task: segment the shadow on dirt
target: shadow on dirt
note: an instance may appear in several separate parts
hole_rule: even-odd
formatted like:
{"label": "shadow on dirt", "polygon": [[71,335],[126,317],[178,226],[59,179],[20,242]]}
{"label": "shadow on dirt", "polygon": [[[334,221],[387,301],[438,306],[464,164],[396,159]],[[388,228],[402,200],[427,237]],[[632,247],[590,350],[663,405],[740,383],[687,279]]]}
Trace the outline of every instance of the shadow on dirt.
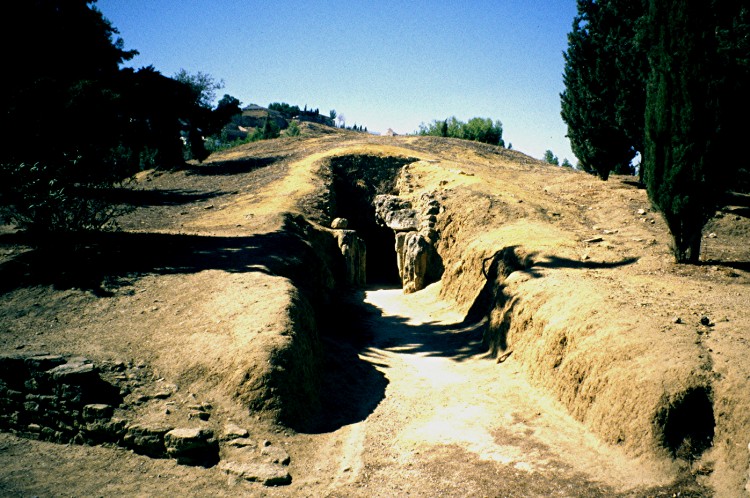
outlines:
{"label": "shadow on dirt", "polygon": [[179,206],[209,200],[224,195],[230,194],[230,192],[217,191],[207,192],[191,190],[175,189],[145,190],[138,190],[127,188],[112,188],[102,192],[100,196],[116,204],[136,207],[151,206]]}
{"label": "shadow on dirt", "polygon": [[[486,348],[482,344],[483,323],[467,324],[446,324],[429,323],[416,325],[408,323],[409,317],[385,315],[381,309],[365,300],[365,291],[353,291],[349,298],[339,301],[323,321],[320,331],[323,341],[325,370],[322,385],[322,409],[318,419],[311,429],[299,431],[314,433],[332,432],[344,426],[363,421],[373,412],[384,398],[388,382],[386,375],[388,365],[380,361],[381,350],[434,357],[444,357],[459,361],[486,355]],[[369,290],[380,290],[378,286]]]}
{"label": "shadow on dirt", "polygon": [[345,426],[365,420],[384,398],[388,380],[378,368],[382,366],[362,358],[372,343],[373,336],[368,324],[372,317],[369,310],[355,299],[359,293],[355,291],[355,298],[343,298],[332,305],[330,312],[321,317],[319,329],[323,347],[323,373],[321,385],[321,410],[311,428],[299,432],[316,433],[332,432]]}
{"label": "shadow on dirt", "polygon": [[[312,264],[318,257],[299,229],[288,222],[286,229],[273,232],[242,237],[217,237],[213,236],[123,232],[61,235],[40,244],[0,266],[0,294],[18,288],[39,285],[52,285],[57,289],[79,288],[103,297],[110,295],[116,287],[126,286],[144,275],[192,274],[207,270],[221,270],[233,273],[242,272],[261,272],[272,275],[283,275],[303,287],[310,287],[318,276],[314,270],[322,271],[319,265]],[[31,242],[21,234],[0,235],[0,246],[29,246]]]}
{"label": "shadow on dirt", "polygon": [[271,157],[251,158],[208,163],[206,164],[188,165],[182,169],[189,175],[216,176],[225,176],[243,174],[268,166],[283,158],[272,156]]}
{"label": "shadow on dirt", "polygon": [[540,256],[534,252],[522,256],[517,246],[510,246],[496,252],[491,256],[483,260],[481,277],[485,278],[485,284],[467,313],[465,324],[487,323],[491,310],[502,310],[502,316],[495,320],[495,325],[491,328],[486,326],[482,328],[482,343],[489,350],[488,355],[494,357],[508,349],[507,337],[515,307],[519,300],[506,292],[504,281],[512,272],[521,272],[533,278],[543,278],[542,269],[612,269],[636,263],[639,258],[626,258],[620,261],[609,262],[582,261],[550,255]]}

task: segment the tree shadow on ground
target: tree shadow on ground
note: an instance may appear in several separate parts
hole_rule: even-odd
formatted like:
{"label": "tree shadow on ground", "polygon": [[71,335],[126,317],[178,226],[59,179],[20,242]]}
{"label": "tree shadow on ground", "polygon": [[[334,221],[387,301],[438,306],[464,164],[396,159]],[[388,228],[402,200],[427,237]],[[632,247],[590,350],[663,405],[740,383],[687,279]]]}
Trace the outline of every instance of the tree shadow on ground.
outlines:
{"label": "tree shadow on ground", "polygon": [[750,272],[750,261],[730,261],[716,260],[710,259],[712,260],[708,260],[700,262],[700,266],[714,266],[725,267],[743,271]]}
{"label": "tree shadow on ground", "polygon": [[282,159],[281,157],[271,156],[270,157],[252,158],[212,162],[213,163],[192,164],[188,165],[183,168],[189,175],[216,176],[229,176],[247,173],[270,165]]}
{"label": "tree shadow on ground", "polygon": [[8,234],[0,236],[0,246],[23,247],[35,247],[0,265],[0,293],[5,293],[17,288],[41,285],[51,285],[59,289],[77,288],[91,291],[100,296],[108,295],[107,286],[119,281],[126,285],[146,275],[190,274],[208,270],[220,270],[233,273],[256,272],[285,276],[301,286],[310,287],[320,276],[315,271],[322,271],[321,264],[314,264],[319,259],[299,228],[287,228],[273,232],[236,237],[151,233],[120,232],[59,235],[45,242],[31,241],[22,234]]}
{"label": "tree shadow on ground", "polygon": [[485,326],[482,332],[483,336],[482,343],[489,351],[489,356],[494,357],[509,350],[507,339],[511,321],[518,299],[508,293],[504,281],[511,273],[520,272],[535,279],[544,277],[543,269],[603,270],[616,268],[636,263],[639,258],[632,257],[613,262],[582,261],[551,255],[540,256],[539,253],[534,252],[520,256],[521,252],[517,246],[510,246],[495,252],[492,256],[483,260],[481,276],[485,279],[485,283],[468,311],[465,323],[488,323],[489,314],[494,310],[502,310],[502,316],[495,318],[493,328]]}
{"label": "tree shadow on ground", "polygon": [[338,299],[330,306],[330,313],[324,313],[319,322],[319,328],[322,344],[321,410],[309,428],[299,432],[316,433],[332,432],[342,427],[365,420],[375,409],[384,398],[388,380],[381,370],[384,366],[363,357],[373,341],[372,330],[366,325],[371,317],[368,309],[355,299],[349,296]]}
{"label": "tree shadow on ground", "polygon": [[137,207],[150,206],[176,206],[209,200],[220,196],[229,194],[231,192],[216,191],[206,192],[202,191],[179,189],[159,189],[139,190],[127,188],[113,188],[104,190],[99,194],[101,198],[106,199],[115,204]]}
{"label": "tree shadow on ground", "polygon": [[[301,432],[319,433],[332,432],[344,426],[363,421],[371,415],[384,398],[389,381],[386,376],[389,367],[382,351],[434,357],[444,357],[460,362],[470,358],[486,356],[486,348],[482,346],[482,324],[446,324],[434,323],[416,324],[409,323],[409,317],[386,315],[383,310],[365,300],[365,291],[360,290],[337,302],[322,323],[320,328],[324,351],[323,362],[325,366],[322,382],[321,398],[322,410],[312,428]],[[374,291],[380,287],[370,287]]]}

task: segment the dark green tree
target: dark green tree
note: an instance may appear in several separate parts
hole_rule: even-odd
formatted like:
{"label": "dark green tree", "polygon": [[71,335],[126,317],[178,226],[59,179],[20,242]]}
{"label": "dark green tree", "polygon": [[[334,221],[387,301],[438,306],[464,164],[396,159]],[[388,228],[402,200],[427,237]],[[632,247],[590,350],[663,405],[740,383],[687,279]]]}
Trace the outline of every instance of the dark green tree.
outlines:
{"label": "dark green tree", "polygon": [[173,79],[190,87],[195,95],[196,104],[206,109],[213,109],[214,103],[216,99],[216,92],[224,87],[225,84],[223,80],[217,80],[209,74],[199,71],[193,75],[184,69],[180,69],[174,76]]}
{"label": "dark green tree", "polygon": [[443,137],[447,137],[448,135],[448,125],[447,120],[444,120],[440,126],[440,136]]}
{"label": "dark green tree", "polygon": [[564,55],[565,61],[564,76],[565,89],[561,96],[561,114],[568,127],[568,138],[582,168],[606,180],[611,172],[632,174],[633,170],[630,164],[636,153],[643,151],[643,120],[645,100],[645,84],[647,72],[646,53],[637,35],[644,11],[643,0],[577,0],[578,12],[568,37],[568,48]]}
{"label": "dark green tree", "polygon": [[559,166],[559,161],[558,157],[554,155],[554,153],[550,150],[546,150],[544,156],[544,161],[550,164],[554,165]]}
{"label": "dark green tree", "polygon": [[121,112],[121,100],[116,90],[120,63],[133,57],[137,52],[127,50],[110,22],[87,0],[50,0],[29,2],[12,2],[4,6],[4,26],[0,33],[0,42],[3,48],[4,89],[0,94],[0,128],[4,131],[0,151],[0,208],[8,221],[37,232],[99,228],[108,222],[112,214],[106,202],[83,198],[80,192],[109,187],[126,173],[135,161],[130,151],[120,145],[130,122]]}
{"label": "dark green tree", "polygon": [[714,2],[708,5],[678,0],[651,0],[646,34],[651,44],[650,58],[651,72],[649,77],[646,113],[646,183],[651,201],[661,211],[673,237],[673,251],[677,262],[698,263],[700,253],[702,228],[714,214],[736,171],[729,146],[739,135],[739,128],[727,118],[735,116],[737,106],[747,109],[747,97],[740,93],[733,78],[738,77],[747,83],[747,52],[738,49],[746,40],[727,40],[723,35],[748,17],[742,1]]}
{"label": "dark green tree", "polygon": [[153,68],[120,69],[120,64],[134,56],[136,51],[126,50],[114,27],[93,5],[94,0],[46,0],[9,3],[4,13],[7,27],[0,31],[0,42],[4,48],[4,69],[13,78],[6,78],[6,88],[0,94],[0,127],[4,133],[0,156],[0,215],[19,226],[40,233],[103,228],[117,212],[107,197],[110,188],[144,167],[175,166],[183,164],[181,133],[200,135],[200,127],[210,128],[216,116],[212,110],[199,105],[199,95],[191,86],[163,76]]}

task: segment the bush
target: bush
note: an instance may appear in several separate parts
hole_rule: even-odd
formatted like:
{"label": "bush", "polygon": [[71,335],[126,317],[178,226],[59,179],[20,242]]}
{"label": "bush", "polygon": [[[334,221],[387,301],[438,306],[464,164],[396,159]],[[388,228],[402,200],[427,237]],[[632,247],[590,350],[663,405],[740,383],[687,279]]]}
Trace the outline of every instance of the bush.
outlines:
{"label": "bush", "polygon": [[286,131],[286,135],[289,136],[295,137],[300,135],[300,129],[298,123],[295,121],[291,121]]}
{"label": "bush", "polygon": [[70,171],[76,168],[76,160],[60,166],[40,163],[31,164],[0,164],[0,180],[6,186],[3,197],[0,201],[0,214],[5,223],[10,223],[33,234],[40,235],[51,233],[74,232],[116,228],[115,218],[128,210],[110,203],[102,192],[114,186],[113,182],[102,180],[92,181],[85,183],[76,183]]}

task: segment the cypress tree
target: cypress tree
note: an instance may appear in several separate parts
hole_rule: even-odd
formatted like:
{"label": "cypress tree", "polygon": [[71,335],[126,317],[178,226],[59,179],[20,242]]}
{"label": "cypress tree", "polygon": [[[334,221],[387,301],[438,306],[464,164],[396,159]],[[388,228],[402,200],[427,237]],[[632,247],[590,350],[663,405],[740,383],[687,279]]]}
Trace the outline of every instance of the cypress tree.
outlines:
{"label": "cypress tree", "polygon": [[699,259],[702,228],[714,213],[726,188],[727,170],[721,163],[722,157],[719,145],[721,134],[721,63],[717,51],[716,26],[712,11],[703,4],[681,0],[651,0],[647,28],[651,45],[650,58],[651,69],[647,91],[646,120],[646,184],[651,201],[661,211],[673,237],[673,251],[677,262],[697,263]]}
{"label": "cypress tree", "polygon": [[617,173],[632,173],[631,161],[637,152],[643,152],[643,121],[647,67],[646,55],[636,35],[640,21],[644,13],[644,2],[627,0],[577,0],[578,12],[568,37],[568,49],[564,54],[565,61],[564,76],[565,89],[561,96],[561,116],[568,126],[568,138],[582,168],[606,180],[611,170]]}

